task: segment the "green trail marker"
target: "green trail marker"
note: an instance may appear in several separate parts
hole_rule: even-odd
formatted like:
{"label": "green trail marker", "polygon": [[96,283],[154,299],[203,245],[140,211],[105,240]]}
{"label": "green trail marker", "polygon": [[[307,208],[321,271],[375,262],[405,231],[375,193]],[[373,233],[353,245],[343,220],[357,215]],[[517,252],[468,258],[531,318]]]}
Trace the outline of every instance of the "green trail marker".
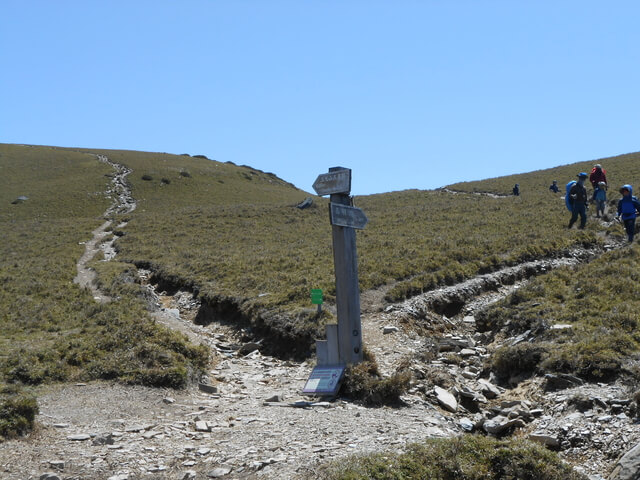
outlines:
{"label": "green trail marker", "polygon": [[318,305],[318,312],[321,312],[323,300],[323,291],[320,289],[311,289],[311,298],[312,304],[317,305]]}

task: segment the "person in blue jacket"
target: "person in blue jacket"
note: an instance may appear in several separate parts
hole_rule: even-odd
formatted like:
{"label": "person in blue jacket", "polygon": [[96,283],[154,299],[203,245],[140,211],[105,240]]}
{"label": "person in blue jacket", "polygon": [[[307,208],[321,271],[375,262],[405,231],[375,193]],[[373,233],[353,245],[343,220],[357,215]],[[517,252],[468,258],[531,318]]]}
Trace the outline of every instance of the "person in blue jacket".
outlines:
{"label": "person in blue jacket", "polygon": [[633,191],[633,187],[628,184],[621,186],[620,192],[623,196],[618,203],[616,220],[622,218],[629,242],[633,241],[635,230],[636,211],[640,209],[640,203],[636,197],[632,195]]}
{"label": "person in blue jacket", "polygon": [[571,206],[572,215],[568,227],[570,230],[580,215],[580,222],[579,229],[584,229],[587,221],[586,208],[588,200],[586,189],[584,184],[588,176],[585,172],[581,172],[577,175],[578,179],[577,182],[573,185],[569,191],[569,197],[568,201]]}
{"label": "person in blue jacket", "polygon": [[593,193],[592,199],[596,206],[596,217],[599,218],[604,215],[605,208],[606,204],[606,185],[603,181],[599,181]]}

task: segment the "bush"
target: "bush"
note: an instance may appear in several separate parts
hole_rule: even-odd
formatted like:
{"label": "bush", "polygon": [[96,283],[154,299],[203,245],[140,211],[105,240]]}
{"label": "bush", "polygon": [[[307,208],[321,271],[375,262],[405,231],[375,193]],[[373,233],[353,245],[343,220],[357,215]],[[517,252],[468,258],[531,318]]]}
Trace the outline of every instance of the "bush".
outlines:
{"label": "bush", "polygon": [[528,343],[521,343],[514,346],[501,347],[495,351],[491,358],[491,368],[499,379],[503,380],[507,380],[515,377],[531,375],[537,370],[538,366],[548,351],[547,346],[542,344]]}
{"label": "bush", "polygon": [[410,445],[405,453],[382,453],[365,456],[354,456],[324,466],[312,474],[314,479],[329,480],[365,480],[369,479],[406,480],[436,479],[441,480],[500,480],[507,479],[530,480],[586,480],[586,477],[562,462],[556,454],[535,443],[519,440],[497,440],[485,437],[468,435],[461,437],[446,439],[431,439],[421,444]]}
{"label": "bush", "polygon": [[410,372],[406,370],[400,371],[389,377],[383,378],[380,374],[375,360],[365,360],[359,364],[348,366],[346,370],[344,379],[340,390],[340,394],[351,399],[362,401],[365,405],[373,406],[390,405],[396,405],[400,403],[400,396],[408,390],[411,377]]}
{"label": "bush", "polygon": [[11,438],[24,434],[31,430],[33,427],[35,417],[39,410],[36,400],[33,396],[27,394],[18,388],[6,386],[0,389],[0,440]]}

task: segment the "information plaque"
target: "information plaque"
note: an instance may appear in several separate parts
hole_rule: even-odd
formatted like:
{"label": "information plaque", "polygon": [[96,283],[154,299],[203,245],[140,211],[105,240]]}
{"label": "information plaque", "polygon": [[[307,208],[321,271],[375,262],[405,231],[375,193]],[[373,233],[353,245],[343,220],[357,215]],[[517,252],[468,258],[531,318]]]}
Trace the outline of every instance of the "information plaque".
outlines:
{"label": "information plaque", "polygon": [[316,366],[311,373],[303,389],[303,394],[316,395],[336,395],[344,374],[345,366],[341,365],[325,365],[321,366]]}

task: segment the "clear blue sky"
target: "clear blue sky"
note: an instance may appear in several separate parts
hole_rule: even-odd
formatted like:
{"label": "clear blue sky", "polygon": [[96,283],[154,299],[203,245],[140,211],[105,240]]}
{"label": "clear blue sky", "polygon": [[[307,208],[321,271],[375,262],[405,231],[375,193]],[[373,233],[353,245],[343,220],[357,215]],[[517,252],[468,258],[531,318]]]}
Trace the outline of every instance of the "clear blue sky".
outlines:
{"label": "clear blue sky", "polygon": [[640,150],[640,2],[634,1],[351,0],[105,1],[1,1],[0,13],[0,142],[203,154],[213,159],[247,165],[273,172],[308,192],[317,175],[336,165],[353,168],[353,194],[365,194],[412,188],[433,188],[459,181],[493,177]]}

